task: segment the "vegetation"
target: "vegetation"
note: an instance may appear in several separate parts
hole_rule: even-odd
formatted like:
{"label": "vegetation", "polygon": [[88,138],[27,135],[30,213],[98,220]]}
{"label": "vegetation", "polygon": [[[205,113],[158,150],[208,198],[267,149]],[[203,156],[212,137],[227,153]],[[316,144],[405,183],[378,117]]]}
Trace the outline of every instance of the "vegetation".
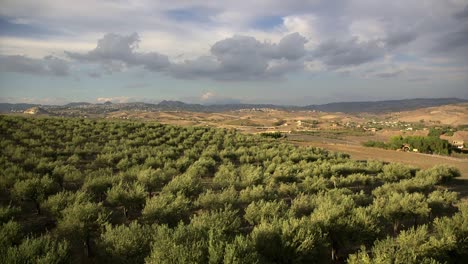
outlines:
{"label": "vegetation", "polygon": [[346,128],[348,129],[325,130],[305,131],[295,131],[295,133],[320,137],[335,139],[341,139],[347,136],[366,136],[370,135],[370,132],[368,132],[362,129],[354,128],[356,129],[350,128]]}
{"label": "vegetation", "polygon": [[262,125],[257,123],[249,119],[234,119],[236,120],[231,120],[227,122],[226,123],[226,124],[236,126],[251,126],[255,127],[264,126]]}
{"label": "vegetation", "polygon": [[385,142],[379,141],[370,140],[365,142],[361,145],[368,147],[373,147],[378,148],[389,149],[389,146]]}
{"label": "vegetation", "polygon": [[0,256],[1,263],[287,263],[459,263],[468,257],[468,205],[459,201],[456,193],[445,190],[440,185],[460,175],[455,168],[440,165],[426,171],[398,164],[385,164],[376,161],[360,162],[350,160],[347,155],[310,147],[298,147],[260,136],[245,135],[229,130],[200,127],[185,128],[154,123],[54,118],[27,118],[0,115]]}
{"label": "vegetation", "polygon": [[448,126],[445,127],[435,128],[433,128],[429,129],[428,137],[440,137],[441,135],[452,136],[455,134],[453,133],[457,130]]}
{"label": "vegetation", "polygon": [[279,120],[274,122],[272,125],[275,126],[279,126],[283,125],[287,123],[287,121],[283,119],[279,119]]}
{"label": "vegetation", "polygon": [[457,128],[457,130],[463,131],[467,131],[468,129],[468,124],[461,124],[463,125],[459,125]]}
{"label": "vegetation", "polygon": [[375,147],[380,148],[397,150],[402,148],[403,146],[408,145],[410,149],[408,150],[417,150],[417,152],[432,154],[446,155],[450,155],[452,151],[452,148],[448,141],[438,138],[438,136],[409,136],[405,137],[399,136],[391,137],[388,143],[377,141],[368,141],[363,143],[364,146],[369,147]]}
{"label": "vegetation", "polygon": [[268,139],[268,137],[272,138],[277,139],[285,137],[285,135],[284,135],[280,132],[274,132],[268,133],[270,132],[267,132],[259,134],[263,137],[267,137]]}

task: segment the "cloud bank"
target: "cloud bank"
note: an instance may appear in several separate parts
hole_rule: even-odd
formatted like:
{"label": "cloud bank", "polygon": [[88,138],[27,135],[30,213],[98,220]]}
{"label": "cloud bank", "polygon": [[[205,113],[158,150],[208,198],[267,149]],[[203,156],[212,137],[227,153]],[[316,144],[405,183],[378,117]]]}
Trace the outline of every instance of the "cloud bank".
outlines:
{"label": "cloud bank", "polygon": [[[126,68],[133,67],[141,67],[152,72],[161,72],[177,78],[193,79],[198,78],[208,78],[218,80],[258,80],[280,78],[289,72],[303,68],[303,61],[307,53],[304,45],[308,40],[298,33],[292,33],[282,37],[278,43],[262,42],[253,37],[237,35],[218,41],[211,46],[210,53],[193,59],[180,62],[170,62],[169,56],[156,52],[137,52],[140,41],[138,33],[127,35],[108,33],[98,40],[96,48],[85,53],[80,53],[65,51],[66,56],[70,59],[82,63],[94,63],[102,66],[105,72],[109,73],[121,71]],[[99,73],[92,73],[91,77],[98,77]]]}
{"label": "cloud bank", "polygon": [[[275,100],[282,100],[286,93],[294,102],[307,96],[327,93],[329,97],[337,98],[336,94],[349,99],[343,92],[344,87],[360,94],[386,94],[383,87],[399,90],[398,94],[412,93],[416,96],[468,96],[468,0],[348,0],[293,0],[227,1],[179,0],[100,1],[84,0],[74,3],[72,9],[69,2],[56,0],[4,0],[0,9],[0,92],[7,96],[24,97],[39,87],[53,95],[66,89],[77,96],[86,85],[96,97],[126,96],[137,91],[155,97],[161,96],[175,98],[197,96],[208,89],[223,97],[223,90],[231,95],[238,93],[245,98],[253,94],[258,98],[269,96]],[[125,88],[122,83],[150,83],[150,85],[131,85]],[[298,95],[290,93],[293,89]]]}
{"label": "cloud bank", "polygon": [[0,72],[12,72],[38,75],[69,76],[69,63],[62,59],[52,56],[47,56],[41,59],[37,59],[31,58],[21,55],[12,55],[8,56],[0,56]]}

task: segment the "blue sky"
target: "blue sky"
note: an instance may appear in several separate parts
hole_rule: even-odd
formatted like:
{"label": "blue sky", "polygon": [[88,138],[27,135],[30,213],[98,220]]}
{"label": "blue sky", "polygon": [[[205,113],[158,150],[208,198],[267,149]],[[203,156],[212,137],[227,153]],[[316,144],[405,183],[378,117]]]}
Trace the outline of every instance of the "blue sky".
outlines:
{"label": "blue sky", "polygon": [[49,104],[62,104],[74,101],[102,102],[108,100],[119,102],[143,101],[156,102],[166,99],[208,104],[215,103],[267,103],[301,105],[332,102],[434,97],[456,97],[468,99],[468,0],[400,0],[390,1],[362,0],[222,1],[181,1],[117,0],[90,1],[26,0],[22,1],[4,0],[0,9],[0,102],[25,102]]}

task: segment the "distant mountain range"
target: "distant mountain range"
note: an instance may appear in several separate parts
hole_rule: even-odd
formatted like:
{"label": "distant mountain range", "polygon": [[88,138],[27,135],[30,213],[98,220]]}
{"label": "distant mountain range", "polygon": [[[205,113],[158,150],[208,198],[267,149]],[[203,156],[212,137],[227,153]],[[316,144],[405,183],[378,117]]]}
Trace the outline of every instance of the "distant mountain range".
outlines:
{"label": "distant mountain range", "polygon": [[304,108],[328,112],[336,112],[353,113],[364,112],[373,113],[396,112],[412,110],[428,107],[432,107],[451,104],[464,103],[468,102],[466,99],[450,98],[446,98],[424,99],[419,98],[415,99],[392,100],[380,101],[354,102],[343,102],[331,103],[320,105],[313,105],[307,106]]}
{"label": "distant mountain range", "polygon": [[191,104],[178,101],[162,101],[156,104],[138,102],[134,103],[110,103],[110,102],[95,104],[84,102],[76,102],[63,105],[45,105],[18,103],[19,104],[0,103],[0,112],[21,112],[32,107],[40,107],[50,112],[70,110],[79,110],[92,113],[102,113],[123,110],[162,111],[180,111],[203,112],[215,112],[232,111],[246,109],[264,109],[266,108],[290,111],[313,110],[327,112],[360,113],[360,112],[375,113],[395,112],[411,110],[422,108],[451,104],[464,103],[468,102],[466,99],[450,98],[445,98],[423,99],[419,98],[417,99],[391,100],[383,101],[347,102],[340,102],[317,105],[297,106],[289,106],[266,104],[221,104],[211,105]]}

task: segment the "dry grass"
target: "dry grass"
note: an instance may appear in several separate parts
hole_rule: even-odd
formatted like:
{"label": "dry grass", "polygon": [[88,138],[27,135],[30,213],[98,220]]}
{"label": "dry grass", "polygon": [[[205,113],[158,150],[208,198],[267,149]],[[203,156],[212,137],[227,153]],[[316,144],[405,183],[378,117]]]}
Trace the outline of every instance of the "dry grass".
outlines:
{"label": "dry grass", "polygon": [[416,123],[423,119],[427,123],[438,123],[446,125],[451,125],[455,126],[463,124],[468,124],[468,106],[467,102],[462,104],[446,105],[442,106],[426,108],[419,109],[411,111],[407,111],[398,113],[392,113],[390,118],[408,122],[412,122]]}

